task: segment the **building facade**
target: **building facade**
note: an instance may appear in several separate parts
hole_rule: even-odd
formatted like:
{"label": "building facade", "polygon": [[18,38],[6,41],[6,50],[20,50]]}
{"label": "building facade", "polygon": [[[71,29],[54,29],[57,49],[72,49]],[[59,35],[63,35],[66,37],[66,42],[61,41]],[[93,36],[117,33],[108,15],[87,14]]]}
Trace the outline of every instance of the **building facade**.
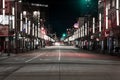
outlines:
{"label": "building facade", "polygon": [[[98,15],[99,16],[95,17],[90,16],[92,15],[84,17],[84,20],[81,21],[80,19],[78,20],[79,26],[79,28],[73,33],[75,34],[69,37],[69,38],[73,37],[75,42],[75,44],[76,46],[81,48],[83,49],[95,51],[103,53],[112,54],[120,53],[120,1],[118,0],[98,0]],[[82,22],[84,23],[81,23]]]}
{"label": "building facade", "polygon": [[[43,47],[45,44],[45,39],[47,39],[43,36],[47,36],[47,33],[44,32],[45,34],[42,33],[42,28],[40,27],[45,27],[44,25],[44,21],[41,17],[40,12],[41,14],[40,7],[42,7],[38,4],[35,4],[25,3],[18,0],[0,0],[0,51],[8,53],[9,56],[11,52],[12,53],[16,53],[25,52],[31,50],[33,50],[37,48]],[[50,38],[49,40],[51,40]]]}

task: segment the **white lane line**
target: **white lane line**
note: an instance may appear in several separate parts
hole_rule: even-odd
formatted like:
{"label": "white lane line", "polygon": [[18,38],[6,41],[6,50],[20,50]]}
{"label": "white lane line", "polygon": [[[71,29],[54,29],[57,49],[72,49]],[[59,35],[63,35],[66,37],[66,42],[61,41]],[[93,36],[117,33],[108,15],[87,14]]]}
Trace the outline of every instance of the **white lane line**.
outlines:
{"label": "white lane line", "polygon": [[59,49],[59,55],[58,59],[60,62],[61,58],[61,55],[60,46]]}
{"label": "white lane line", "polygon": [[46,54],[44,53],[42,54],[41,54],[30,59],[24,62],[29,62],[39,57],[44,54]]}

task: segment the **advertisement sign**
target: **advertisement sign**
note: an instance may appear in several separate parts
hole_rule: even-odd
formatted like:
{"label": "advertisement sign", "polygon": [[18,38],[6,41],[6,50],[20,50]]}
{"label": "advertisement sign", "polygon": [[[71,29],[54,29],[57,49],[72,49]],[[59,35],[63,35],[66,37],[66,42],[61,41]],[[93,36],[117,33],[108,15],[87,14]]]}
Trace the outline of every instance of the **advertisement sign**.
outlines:
{"label": "advertisement sign", "polygon": [[3,25],[5,26],[1,25],[0,26],[0,36],[8,36],[8,26],[7,26]]}
{"label": "advertisement sign", "polygon": [[11,24],[10,23],[10,21],[9,23],[10,19],[14,21],[14,16],[5,15],[3,19],[3,15],[0,15],[0,24],[7,25]]}
{"label": "advertisement sign", "polygon": [[4,19],[2,15],[0,15],[0,24],[8,25],[9,23],[9,16],[5,15],[7,16],[4,16]]}

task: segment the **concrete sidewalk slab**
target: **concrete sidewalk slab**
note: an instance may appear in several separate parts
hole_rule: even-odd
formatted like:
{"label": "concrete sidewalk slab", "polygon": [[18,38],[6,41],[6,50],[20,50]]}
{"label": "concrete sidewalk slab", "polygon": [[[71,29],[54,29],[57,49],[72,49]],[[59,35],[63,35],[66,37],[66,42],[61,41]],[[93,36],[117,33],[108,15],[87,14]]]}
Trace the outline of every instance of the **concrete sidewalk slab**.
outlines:
{"label": "concrete sidewalk slab", "polygon": [[2,53],[0,56],[0,61],[8,58],[11,57],[15,56],[16,55],[12,53],[11,52],[9,57],[8,54],[9,53]]}

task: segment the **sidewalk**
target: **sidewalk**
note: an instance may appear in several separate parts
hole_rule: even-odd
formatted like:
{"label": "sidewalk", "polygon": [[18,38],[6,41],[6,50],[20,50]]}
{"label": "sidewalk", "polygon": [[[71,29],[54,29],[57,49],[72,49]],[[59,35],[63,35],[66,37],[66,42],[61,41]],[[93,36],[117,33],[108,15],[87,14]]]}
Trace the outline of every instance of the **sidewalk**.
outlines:
{"label": "sidewalk", "polygon": [[113,56],[120,57],[120,54],[113,53],[109,53],[106,51],[103,52],[99,50],[87,50],[81,49],[79,48],[80,51],[87,53],[93,54],[97,54],[109,56]]}
{"label": "sidewalk", "polygon": [[16,55],[12,53],[11,52],[9,57],[8,54],[9,53],[3,53],[1,54],[0,52],[0,61],[8,58],[11,57],[15,56]]}
{"label": "sidewalk", "polygon": [[13,57],[18,55],[19,54],[26,54],[27,52],[27,54],[36,52],[37,51],[39,50],[33,50],[31,51],[30,51],[22,53],[14,54],[16,53],[10,53],[10,56],[8,56],[8,53],[3,53],[1,54],[0,52],[0,61],[5,60],[5,59]]}

